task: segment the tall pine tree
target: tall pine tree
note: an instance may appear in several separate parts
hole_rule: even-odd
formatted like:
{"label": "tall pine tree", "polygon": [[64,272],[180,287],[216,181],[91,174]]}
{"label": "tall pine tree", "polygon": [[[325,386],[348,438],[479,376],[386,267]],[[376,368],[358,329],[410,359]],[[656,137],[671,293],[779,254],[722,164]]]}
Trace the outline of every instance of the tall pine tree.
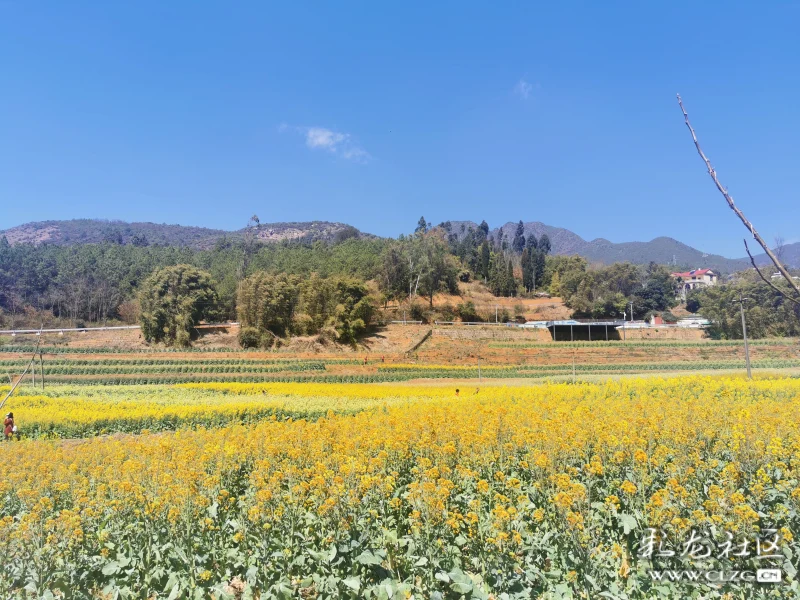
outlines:
{"label": "tall pine tree", "polygon": [[478,227],[477,232],[476,239],[478,244],[482,244],[488,237],[489,230],[489,226],[485,220],[483,220]]}
{"label": "tall pine tree", "polygon": [[523,249],[521,258],[522,280],[523,286],[526,292],[529,292],[532,288],[532,284],[530,267],[531,255],[531,251],[527,247]]}
{"label": "tall pine tree", "polygon": [[481,245],[480,251],[479,268],[479,273],[485,280],[489,278],[491,255],[490,247],[488,242],[484,240],[484,241]]}
{"label": "tall pine tree", "polygon": [[515,252],[520,253],[522,252],[525,246],[526,242],[524,232],[524,223],[520,220],[517,226],[514,238],[513,237],[512,247]]}

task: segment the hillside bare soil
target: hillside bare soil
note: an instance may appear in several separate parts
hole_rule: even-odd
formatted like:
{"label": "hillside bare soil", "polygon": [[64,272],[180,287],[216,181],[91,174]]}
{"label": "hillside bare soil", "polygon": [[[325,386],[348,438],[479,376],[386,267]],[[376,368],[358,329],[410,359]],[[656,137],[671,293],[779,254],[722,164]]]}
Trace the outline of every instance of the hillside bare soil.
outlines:
{"label": "hillside bare soil", "polygon": [[472,301],[478,313],[486,316],[488,320],[494,320],[495,307],[500,314],[505,310],[513,318],[519,315],[529,320],[550,320],[567,319],[571,314],[571,310],[565,306],[560,298],[534,298],[500,297],[494,296],[481,282],[459,283],[460,296],[452,296],[444,294],[438,294],[434,296],[434,308],[445,305],[456,306],[461,303]]}

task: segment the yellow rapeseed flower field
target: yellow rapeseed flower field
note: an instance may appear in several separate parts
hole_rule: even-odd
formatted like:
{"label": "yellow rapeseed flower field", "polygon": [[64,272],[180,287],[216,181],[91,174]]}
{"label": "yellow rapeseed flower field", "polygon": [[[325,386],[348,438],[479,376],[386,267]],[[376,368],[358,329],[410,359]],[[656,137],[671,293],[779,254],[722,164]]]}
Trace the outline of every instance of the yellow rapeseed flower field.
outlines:
{"label": "yellow rapeseed flower field", "polygon": [[[340,395],[334,400],[324,385],[304,385],[300,391],[291,384],[272,384],[246,395],[221,392],[213,388],[214,384],[206,384],[210,389],[181,386],[50,386],[44,393],[25,390],[12,397],[7,407],[16,412],[21,436],[25,438],[58,437],[62,438],[83,437],[111,433],[139,433],[143,430],[160,431],[189,426],[219,426],[231,423],[252,423],[273,416],[280,418],[319,417],[330,412],[353,413],[376,405],[406,401],[402,396]],[[324,393],[315,394],[316,389],[323,389]]]}
{"label": "yellow rapeseed flower field", "polygon": [[[204,410],[250,403],[312,399],[313,407],[356,407],[360,412],[290,420],[270,416],[257,423],[76,440],[27,440],[3,445],[0,456],[9,470],[0,482],[0,597],[81,590],[70,597],[247,597],[496,598],[796,598],[800,490],[800,380],[685,377],[666,380],[654,378],[592,384],[480,388],[455,397],[452,388],[387,385],[277,384],[195,384],[177,387],[175,403],[188,408],[193,393]],[[712,567],[751,569],[768,565],[782,570],[784,583],[767,588],[749,582],[681,584],[654,581],[647,571],[660,563],[683,569],[695,556],[649,559],[639,555],[648,527],[660,528],[659,539],[681,543],[696,533],[740,545],[775,531],[780,539],[776,555],[763,562],[750,553],[703,559]],[[42,402],[77,398],[65,392]],[[162,390],[162,409],[168,406],[169,390]],[[74,419],[97,420],[91,411]],[[115,411],[113,398],[106,398],[108,411]],[[70,413],[67,403],[53,414]]]}

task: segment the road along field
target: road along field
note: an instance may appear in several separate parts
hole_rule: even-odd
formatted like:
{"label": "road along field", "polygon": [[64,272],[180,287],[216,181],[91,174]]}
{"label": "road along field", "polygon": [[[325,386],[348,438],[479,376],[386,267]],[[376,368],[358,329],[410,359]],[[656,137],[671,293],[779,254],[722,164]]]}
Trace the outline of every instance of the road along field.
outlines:
{"label": "road along field", "polygon": [[[6,476],[0,480],[0,597],[135,598],[437,598],[796,598],[800,494],[800,382],[797,378],[655,377],[596,383],[485,386],[459,390],[443,385],[201,382],[176,385],[106,386],[56,385],[42,390],[24,389],[10,399],[24,439],[0,445]],[[746,581],[687,583],[653,581],[653,569],[704,569],[749,572],[766,567],[780,570],[783,582],[770,585]],[[707,545],[734,543],[739,555],[681,556],[681,546],[695,531]],[[647,557],[648,527],[663,528],[663,543],[679,548],[673,557]],[[756,544],[778,535],[772,558],[756,557]]]}

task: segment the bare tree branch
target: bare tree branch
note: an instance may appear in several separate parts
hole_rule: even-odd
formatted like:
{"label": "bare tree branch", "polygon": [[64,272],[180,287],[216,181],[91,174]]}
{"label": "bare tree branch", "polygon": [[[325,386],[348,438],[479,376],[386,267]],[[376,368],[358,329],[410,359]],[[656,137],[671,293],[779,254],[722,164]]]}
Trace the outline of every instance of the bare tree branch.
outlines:
{"label": "bare tree branch", "polygon": [[796,304],[800,305],[800,300],[794,298],[788,295],[782,290],[773,284],[771,280],[768,280],[758,267],[750,251],[746,240],[744,240],[744,243],[747,253],[754,268],[763,281],[785,298]]}
{"label": "bare tree branch", "polygon": [[700,156],[706,165],[708,172],[718,189],[724,197],[730,207],[748,229],[781,274],[800,297],[800,287],[796,284],[787,270],[758,233],[752,224],[735,204],[733,199],[717,178],[717,175],[709,160],[703,152],[699,144],[696,134],[689,121],[688,114],[683,105],[680,95],[677,95],[678,102],[684,116],[685,123],[691,134],[695,146]]}
{"label": "bare tree branch", "polygon": [[779,235],[774,237],[774,251],[778,259],[782,262],[784,261],[785,247],[785,241],[783,237]]}

